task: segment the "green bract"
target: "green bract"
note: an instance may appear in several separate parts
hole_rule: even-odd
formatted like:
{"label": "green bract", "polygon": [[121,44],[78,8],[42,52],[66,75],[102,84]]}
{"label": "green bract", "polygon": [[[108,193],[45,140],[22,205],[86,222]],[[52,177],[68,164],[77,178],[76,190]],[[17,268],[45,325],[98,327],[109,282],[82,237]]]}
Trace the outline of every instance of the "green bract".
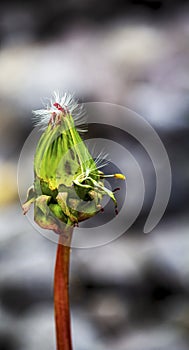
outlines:
{"label": "green bract", "polygon": [[[55,94],[54,99],[46,110],[42,110],[34,112],[39,118],[39,123],[44,130],[37,146],[34,159],[34,185],[28,190],[27,199],[23,206],[24,215],[28,211],[31,204],[34,203],[34,219],[39,226],[53,230],[58,233],[62,233],[62,227],[66,225],[74,225],[95,215],[101,208],[101,202],[104,195],[108,195],[114,202],[117,206],[115,197],[112,191],[104,187],[103,179],[105,176],[98,168],[76,128],[78,122],[81,109],[70,97],[66,95],[62,98]],[[113,176],[124,180],[123,174],[114,174]]]}

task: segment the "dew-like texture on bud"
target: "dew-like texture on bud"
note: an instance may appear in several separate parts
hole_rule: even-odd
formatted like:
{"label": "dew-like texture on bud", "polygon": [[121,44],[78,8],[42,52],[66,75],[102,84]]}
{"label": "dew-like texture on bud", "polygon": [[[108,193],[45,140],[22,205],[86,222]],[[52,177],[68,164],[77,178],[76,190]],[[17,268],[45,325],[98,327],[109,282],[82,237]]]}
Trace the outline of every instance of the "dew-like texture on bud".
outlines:
{"label": "dew-like texture on bud", "polygon": [[[43,132],[36,149],[34,159],[34,185],[28,190],[27,199],[23,206],[24,215],[28,211],[31,204],[34,203],[34,219],[40,227],[45,228],[61,233],[65,225],[76,225],[81,221],[85,220],[95,215],[101,208],[101,202],[104,195],[108,195],[117,207],[116,199],[113,192],[106,188],[103,180],[106,176],[103,172],[98,169],[98,165],[92,157],[80,135],[77,129],[78,125],[83,123],[83,108],[74,101],[71,96],[66,94],[62,97],[55,93],[46,109],[40,110],[34,112],[35,117]],[[124,179],[123,174],[113,174],[106,177],[116,177],[119,179]]]}

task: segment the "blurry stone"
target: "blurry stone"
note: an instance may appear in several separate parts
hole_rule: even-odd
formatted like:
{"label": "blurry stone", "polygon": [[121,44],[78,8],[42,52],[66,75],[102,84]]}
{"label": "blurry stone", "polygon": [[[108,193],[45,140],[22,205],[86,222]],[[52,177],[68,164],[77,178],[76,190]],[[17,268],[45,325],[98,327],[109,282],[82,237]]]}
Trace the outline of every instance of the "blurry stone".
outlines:
{"label": "blurry stone", "polygon": [[38,303],[29,313],[18,322],[18,331],[22,340],[22,349],[32,350],[41,349],[50,350],[55,349],[56,345],[55,331],[54,322],[54,313],[53,306],[46,305],[42,306]]}
{"label": "blurry stone", "polygon": [[[77,266],[80,265],[80,276],[87,277],[91,280],[98,280],[99,282],[108,283],[118,284],[122,281],[136,280],[140,280],[140,267],[138,263],[138,258],[142,260],[142,256],[138,254],[138,248],[137,241],[124,241],[123,238],[98,248],[81,250],[74,250],[72,254],[72,268],[73,274],[75,274]],[[145,249],[144,245],[140,245],[141,253],[146,250]],[[96,258],[98,255],[98,259]]]}
{"label": "blurry stone", "polygon": [[165,316],[170,323],[171,324],[176,327],[180,330],[184,332],[182,333],[188,337],[189,325],[189,303],[188,296],[186,293],[185,295],[181,297],[181,296],[170,298],[167,303],[167,307],[163,310],[165,314]]}
{"label": "blurry stone", "polygon": [[5,350],[22,350],[22,344],[20,335],[18,331],[17,330],[17,324],[14,318],[13,318],[9,315],[0,307],[0,349]]}
{"label": "blurry stone", "polygon": [[[126,79],[131,79],[137,76],[144,76],[149,66],[159,61],[164,58],[170,53],[171,49],[171,43],[168,42],[165,33],[158,28],[159,27],[149,25],[144,23],[139,24],[136,22],[131,23],[133,24],[124,25],[121,23],[108,31],[107,35],[107,39],[105,44],[108,51],[107,54],[110,56],[114,63],[114,66],[120,69],[121,71],[126,73]],[[142,67],[145,70],[142,74]]]}
{"label": "blurry stone", "polygon": [[178,128],[182,129],[188,124],[185,118],[185,114],[187,113],[189,107],[186,95],[181,93],[180,93],[179,89],[171,90],[173,89],[168,89],[163,86],[157,86],[152,82],[141,82],[136,84],[136,86],[130,92],[128,100],[129,103],[133,109],[147,119],[150,123],[156,127],[161,130],[175,130]]}
{"label": "blurry stone", "polygon": [[[4,48],[1,52],[0,63],[2,70],[0,78],[0,95],[5,99],[12,101],[29,112],[40,105],[40,97],[47,96],[55,89],[75,91],[77,95],[99,101],[106,101],[129,106],[143,115],[154,125],[164,128],[174,128],[178,125],[186,125],[183,115],[189,108],[185,92],[188,90],[189,82],[186,78],[188,69],[188,50],[187,46],[188,36],[186,27],[179,18],[176,29],[173,22],[160,28],[159,24],[134,23],[130,25],[122,21],[112,22],[111,27],[105,26],[98,30],[89,23],[80,26],[76,23],[64,37],[59,35],[56,42],[50,41],[46,43]],[[178,39],[182,35],[182,46]],[[169,29],[169,25],[173,27],[174,33]],[[176,36],[176,40],[172,40],[172,35]],[[40,75],[44,79],[37,79]],[[83,79],[84,75],[88,79]]]}
{"label": "blurry stone", "polygon": [[[120,281],[124,282],[133,281],[140,283],[144,277],[145,271],[145,266],[149,267],[158,264],[159,268],[157,272],[161,277],[161,271],[166,265],[168,269],[164,271],[164,276],[172,270],[173,272],[172,276],[170,276],[170,283],[172,277],[177,279],[179,275],[179,282],[183,287],[187,288],[188,284],[188,278],[187,277],[189,273],[188,260],[189,239],[188,232],[188,221],[183,219],[182,225],[175,222],[174,220],[164,228],[160,226],[156,228],[153,232],[145,236],[141,234],[136,237],[124,235],[120,238],[104,246],[95,249],[73,250],[72,255],[72,272],[74,276],[76,269],[79,265],[80,276],[87,276],[100,282],[107,283],[119,284]],[[152,264],[148,265],[150,260]]]}
{"label": "blurry stone", "polygon": [[13,202],[18,198],[17,189],[17,181],[16,176],[17,170],[15,164],[6,162],[8,163],[0,163],[0,206],[5,205],[6,205]]}
{"label": "blurry stone", "polygon": [[[6,329],[4,332],[0,330],[0,349],[3,350],[21,350],[20,340],[19,339],[19,335],[12,334],[12,332],[10,332]],[[8,328],[10,325],[9,323],[9,325]]]}
{"label": "blurry stone", "polygon": [[98,349],[100,350],[104,350],[103,346],[100,339],[99,340],[98,332],[91,319],[89,319],[88,315],[84,309],[78,308],[77,307],[72,310],[72,333],[73,347],[74,349],[83,350],[94,350]]}
{"label": "blurry stone", "polygon": [[[150,326],[146,327],[144,326],[139,329],[136,329],[128,334],[124,334],[118,338],[111,349],[123,350],[127,349],[132,350],[171,350],[169,349],[176,350],[188,350],[188,344],[182,336],[182,333],[175,329],[175,328],[165,324],[160,325],[162,326],[156,327]],[[108,348],[112,346],[112,344],[106,344]]]}
{"label": "blurry stone", "polygon": [[109,292],[105,290],[100,292],[97,291],[96,295],[92,299],[90,307],[90,313],[92,314],[92,318],[95,322],[99,332],[107,337],[119,333],[122,328],[128,324],[128,317],[129,319],[128,308],[126,302],[123,297],[121,299],[117,293]]}
{"label": "blurry stone", "polygon": [[178,219],[174,220],[161,229],[157,227],[154,233],[151,234],[151,243],[154,248],[154,255],[156,252],[157,259],[163,263],[165,263],[179,276],[179,280],[182,287],[189,290],[188,276],[189,276],[188,254],[189,246],[188,223],[188,217],[181,216],[179,221]]}
{"label": "blurry stone", "polygon": [[[27,234],[30,229],[31,231],[31,226],[27,220],[25,220],[24,216],[23,216],[21,208],[21,204],[15,203],[9,203],[9,205],[0,207],[0,240],[2,249],[1,254],[3,254],[6,249],[8,249],[8,245],[10,241],[12,245],[13,240],[10,239],[15,239],[27,231]],[[5,253],[4,258],[8,257]],[[10,249],[11,244],[9,248]],[[2,244],[4,243],[5,245]]]}
{"label": "blurry stone", "polygon": [[8,7],[4,6],[1,10],[0,16],[1,22],[0,26],[1,30],[2,45],[5,46],[18,44],[31,41],[34,37],[35,32],[36,28],[36,20],[34,19],[34,15],[31,7],[26,6],[22,7],[14,4],[14,6]]}
{"label": "blurry stone", "polygon": [[0,140],[1,158],[5,160],[7,159],[15,161],[15,157],[18,158],[18,154],[26,138],[31,127],[31,110],[28,118],[27,112],[23,109],[16,107],[14,101],[6,101],[6,99],[0,102]]}

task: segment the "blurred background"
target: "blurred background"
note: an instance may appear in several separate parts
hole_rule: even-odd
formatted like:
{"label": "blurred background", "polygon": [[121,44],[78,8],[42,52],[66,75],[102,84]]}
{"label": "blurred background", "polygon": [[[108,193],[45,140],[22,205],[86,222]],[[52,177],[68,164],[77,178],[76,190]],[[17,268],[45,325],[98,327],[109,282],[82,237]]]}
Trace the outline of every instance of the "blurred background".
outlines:
{"label": "blurred background", "polygon": [[[0,350],[18,350],[55,349],[55,336],[53,318],[53,273],[56,250],[56,245],[41,236],[23,216],[17,191],[17,164],[23,144],[32,129],[31,109],[41,108],[41,98],[50,95],[54,89],[74,92],[81,102],[102,101],[123,105],[137,112],[150,122],[161,138],[169,155],[173,176],[173,185],[169,205],[161,222],[150,235],[143,234],[143,226],[152,204],[155,189],[153,167],[145,152],[135,141],[121,132],[116,133],[117,142],[129,144],[144,170],[144,177],[148,179],[148,191],[140,216],[126,235],[103,247],[91,249],[73,249],[71,264],[71,304],[74,350],[184,350],[189,348],[189,244],[188,223],[189,164],[188,160],[189,144],[189,6],[187,1],[155,0],[112,0],[99,2],[94,0],[49,0],[43,1],[1,0],[0,7]],[[99,128],[90,131],[90,137],[98,137]],[[106,135],[112,136],[110,130],[105,130]]]}

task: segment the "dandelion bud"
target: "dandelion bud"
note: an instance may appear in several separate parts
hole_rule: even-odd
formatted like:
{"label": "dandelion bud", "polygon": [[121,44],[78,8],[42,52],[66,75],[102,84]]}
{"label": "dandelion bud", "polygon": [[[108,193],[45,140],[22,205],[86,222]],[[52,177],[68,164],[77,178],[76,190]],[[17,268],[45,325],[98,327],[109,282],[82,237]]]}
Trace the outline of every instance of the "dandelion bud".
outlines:
{"label": "dandelion bud", "polygon": [[74,101],[70,95],[65,94],[62,98],[56,92],[46,109],[35,111],[34,115],[37,120],[37,124],[42,127],[43,132],[36,149],[34,160],[34,185],[28,190],[27,199],[23,206],[24,215],[28,211],[31,204],[34,203],[34,218],[37,224],[43,228],[47,228],[58,233],[62,233],[62,229],[65,225],[76,225],[81,221],[85,220],[95,215],[101,208],[101,202],[104,195],[108,195],[113,201],[116,207],[117,205],[114,193],[105,187],[103,182],[105,177],[115,177],[119,179],[125,179],[124,175],[120,174],[109,175],[105,175],[99,170],[98,165],[92,157],[88,150],[79,133],[77,127],[84,123],[83,116],[83,109]]}

